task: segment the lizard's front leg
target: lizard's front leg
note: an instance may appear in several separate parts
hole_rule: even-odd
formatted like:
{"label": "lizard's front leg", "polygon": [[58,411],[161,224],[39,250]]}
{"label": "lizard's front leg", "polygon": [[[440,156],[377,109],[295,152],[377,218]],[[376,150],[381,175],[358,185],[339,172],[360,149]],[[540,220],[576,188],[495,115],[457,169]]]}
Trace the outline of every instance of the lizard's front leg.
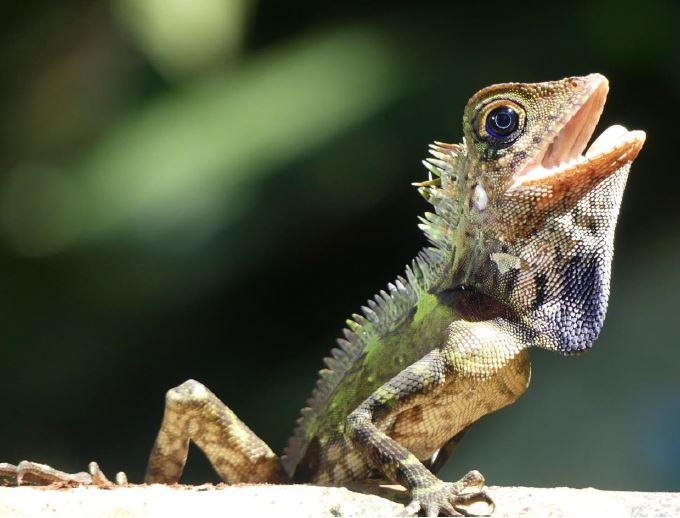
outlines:
{"label": "lizard's front leg", "polygon": [[283,483],[289,480],[278,458],[269,447],[246,426],[236,415],[202,384],[194,380],[190,380],[167,392],[163,422],[150,455],[145,478],[146,483],[173,483],[178,482],[186,462],[190,439],[202,450],[222,480],[228,483]]}
{"label": "lizard's front leg", "polygon": [[[492,514],[494,507],[493,501],[484,491],[484,478],[478,471],[471,471],[460,480],[452,483],[441,481],[408,449],[389,436],[381,428],[382,423],[395,422],[402,416],[419,414],[411,410],[422,404],[447,382],[447,378],[454,374],[440,350],[435,350],[400,373],[378,389],[347,417],[345,432],[352,444],[378,469],[390,478],[400,483],[411,491],[412,501],[406,509],[413,514],[421,509],[429,516],[437,516],[440,511],[452,515],[470,514],[483,515]],[[414,429],[434,425],[423,420],[412,423]]]}

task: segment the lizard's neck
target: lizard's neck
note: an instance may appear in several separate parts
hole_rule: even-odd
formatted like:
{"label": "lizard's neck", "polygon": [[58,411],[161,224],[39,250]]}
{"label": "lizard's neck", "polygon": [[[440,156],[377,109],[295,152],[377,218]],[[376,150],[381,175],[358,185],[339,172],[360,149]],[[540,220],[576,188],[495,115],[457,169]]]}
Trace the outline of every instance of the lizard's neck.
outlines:
{"label": "lizard's neck", "polygon": [[439,277],[433,284],[432,289],[438,291],[454,290],[463,287],[473,288],[488,295],[498,295],[485,290],[484,278],[480,274],[488,271],[491,254],[505,247],[498,241],[483,231],[490,226],[488,220],[494,217],[493,181],[475,174],[475,164],[463,154],[451,157],[449,169],[442,172],[440,188],[430,194],[429,200],[435,210],[435,214],[426,214],[427,225],[423,228],[433,244],[446,255],[446,260]]}

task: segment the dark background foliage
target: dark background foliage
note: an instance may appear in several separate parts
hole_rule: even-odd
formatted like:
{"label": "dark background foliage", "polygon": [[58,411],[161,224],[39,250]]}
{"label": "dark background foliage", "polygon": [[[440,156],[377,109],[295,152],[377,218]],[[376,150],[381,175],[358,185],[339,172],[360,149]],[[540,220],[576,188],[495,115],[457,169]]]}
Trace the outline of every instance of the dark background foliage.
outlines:
{"label": "dark background foliage", "polygon": [[[477,467],[493,484],[594,486],[611,489],[680,490],[680,393],[677,298],[680,291],[677,151],[680,74],[677,39],[678,4],[671,1],[546,2],[531,6],[503,3],[378,2],[117,0],[109,3],[84,1],[4,2],[0,18],[1,116],[0,121],[0,460],[15,462],[27,458],[78,471],[95,458],[109,473],[124,469],[138,482],[161,417],[164,391],[190,377],[203,381],[279,452],[345,318],[397,275],[425,242],[416,227],[416,216],[428,207],[408,183],[426,177],[420,161],[430,140],[460,141],[462,107],[472,92],[493,82],[546,80],[598,71],[609,77],[612,88],[601,126],[618,123],[648,131],[648,140],[630,176],[617,234],[611,305],[603,334],[591,353],[572,359],[535,351],[532,387],[516,404],[477,423],[444,471],[449,479]],[[192,450],[186,480],[215,480],[207,462]]]}

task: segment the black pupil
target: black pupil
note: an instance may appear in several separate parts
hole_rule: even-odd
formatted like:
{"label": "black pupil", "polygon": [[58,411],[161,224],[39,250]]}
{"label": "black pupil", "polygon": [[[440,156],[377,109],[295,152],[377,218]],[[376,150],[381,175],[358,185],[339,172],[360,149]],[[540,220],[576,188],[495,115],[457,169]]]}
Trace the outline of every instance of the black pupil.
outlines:
{"label": "black pupil", "polygon": [[519,117],[516,111],[509,107],[505,106],[494,109],[488,114],[486,124],[486,130],[492,137],[504,137],[509,135],[517,129],[519,121]]}

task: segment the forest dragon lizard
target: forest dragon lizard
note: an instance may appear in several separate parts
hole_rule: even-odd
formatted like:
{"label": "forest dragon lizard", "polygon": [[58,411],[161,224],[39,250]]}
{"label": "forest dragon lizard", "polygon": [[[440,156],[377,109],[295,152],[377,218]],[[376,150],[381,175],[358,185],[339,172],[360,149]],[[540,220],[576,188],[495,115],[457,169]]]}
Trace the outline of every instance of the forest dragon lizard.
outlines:
{"label": "forest dragon lizard", "polygon": [[[192,379],[168,392],[164,418],[147,467],[146,482],[178,482],[185,463],[190,439],[202,449],[221,478],[228,483],[299,482],[326,485],[343,485],[378,474],[406,486],[412,499],[406,510],[430,515],[493,511],[493,503],[484,490],[484,478],[474,470],[457,482],[444,482],[435,475],[465,431],[476,420],[513,402],[527,389],[530,377],[529,347],[538,347],[569,355],[589,349],[601,330],[608,300],[615,225],[630,165],[643,145],[646,133],[614,125],[607,129],[586,149],[604,106],[609,82],[600,74],[535,84],[507,83],[485,88],[472,97],[463,112],[464,144],[433,143],[430,148],[431,157],[424,161],[431,179],[415,184],[435,210],[422,216],[420,226],[433,245],[421,251],[404,274],[348,320],[344,335],[328,359],[283,457],[279,457],[204,386]],[[17,467],[1,464],[0,474],[48,481],[66,475],[45,466],[24,462]],[[93,475],[79,474],[83,483],[103,479],[96,469]]]}

